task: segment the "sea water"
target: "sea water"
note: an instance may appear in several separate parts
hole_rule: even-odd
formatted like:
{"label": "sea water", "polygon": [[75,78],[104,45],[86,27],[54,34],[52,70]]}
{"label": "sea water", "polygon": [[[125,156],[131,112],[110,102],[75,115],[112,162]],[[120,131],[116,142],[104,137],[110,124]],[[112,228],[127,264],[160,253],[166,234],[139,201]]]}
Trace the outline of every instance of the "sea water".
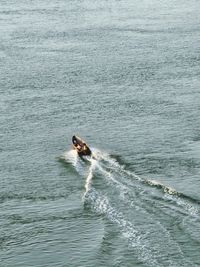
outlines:
{"label": "sea water", "polygon": [[[0,267],[83,267],[182,266],[200,266],[200,133],[200,121],[199,36],[200,22],[199,13],[200,5],[199,1],[146,1],[131,0],[117,1],[64,0],[24,1],[8,1],[0,2],[0,141]],[[95,158],[80,159],[71,147],[71,138],[74,133],[80,135],[92,149]]]}

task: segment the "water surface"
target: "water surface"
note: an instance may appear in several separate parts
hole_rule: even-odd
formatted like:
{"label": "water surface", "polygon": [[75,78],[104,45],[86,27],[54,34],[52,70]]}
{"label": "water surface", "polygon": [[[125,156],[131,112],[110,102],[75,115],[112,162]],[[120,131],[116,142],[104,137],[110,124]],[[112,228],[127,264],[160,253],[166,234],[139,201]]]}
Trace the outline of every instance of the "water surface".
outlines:
{"label": "water surface", "polygon": [[[0,258],[2,267],[88,266],[199,266],[200,262],[199,250],[200,222],[199,210],[200,166],[200,127],[199,30],[200,26],[199,11],[200,6],[198,1],[113,1],[62,1],[23,1],[17,2],[10,0],[0,2],[0,121],[1,125],[0,166],[0,229]],[[71,149],[71,136],[75,133],[84,138],[92,148],[98,160],[81,161]]]}

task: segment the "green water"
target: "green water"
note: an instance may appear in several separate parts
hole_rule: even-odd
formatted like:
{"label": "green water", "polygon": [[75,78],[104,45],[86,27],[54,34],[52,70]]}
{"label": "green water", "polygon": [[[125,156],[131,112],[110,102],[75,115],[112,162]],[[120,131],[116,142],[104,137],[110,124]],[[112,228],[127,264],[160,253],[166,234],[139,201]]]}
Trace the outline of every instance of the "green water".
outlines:
{"label": "green water", "polygon": [[[200,266],[200,196],[200,115],[199,42],[200,26],[199,11],[200,5],[198,1],[119,1],[61,0],[27,1],[1,1],[0,6],[0,164],[0,267],[76,267],[113,266],[117,267],[148,266]],[[72,134],[78,134],[87,142],[92,149],[97,159],[80,160],[71,148],[71,138]]]}

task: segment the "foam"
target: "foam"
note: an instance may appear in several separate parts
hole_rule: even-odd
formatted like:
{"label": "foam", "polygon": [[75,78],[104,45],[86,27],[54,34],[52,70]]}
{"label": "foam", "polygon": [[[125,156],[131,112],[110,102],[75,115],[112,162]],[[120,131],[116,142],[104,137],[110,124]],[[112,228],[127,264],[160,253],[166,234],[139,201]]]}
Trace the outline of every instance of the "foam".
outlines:
{"label": "foam", "polygon": [[[101,153],[101,151],[96,149],[91,149],[95,158],[87,158],[87,165],[83,160],[78,157],[77,153],[73,150],[65,153],[65,160],[70,161],[77,171],[82,175],[86,175],[85,186],[85,191],[83,197],[84,203],[88,203],[95,212],[103,215],[114,224],[118,226],[122,235],[128,242],[129,246],[136,250],[138,258],[149,266],[159,266],[160,264],[159,260],[163,260],[162,257],[164,257],[169,266],[177,266],[181,263],[184,267],[185,261],[183,253],[178,243],[171,237],[170,233],[166,228],[159,220],[155,221],[156,215],[154,216],[145,209],[145,201],[152,201],[149,203],[154,203],[152,192],[153,193],[159,192],[159,198],[162,191],[161,199],[166,202],[166,198],[172,200],[178,205],[188,212],[188,215],[197,215],[198,210],[185,200],[181,198],[181,195],[174,189],[166,186],[158,181],[145,179],[138,176],[132,172],[125,170],[124,166],[119,164],[116,160],[112,158],[106,153]],[[123,207],[133,208],[134,212],[145,215],[148,219],[149,227],[150,232],[145,234],[141,232],[141,227],[128,219],[128,213],[132,209],[122,210]],[[92,182],[93,178],[97,173],[111,188],[117,198],[107,194],[107,187],[103,189],[96,189]],[[165,248],[166,246],[170,247],[170,250],[173,255],[175,250],[178,255],[178,265],[176,264],[177,259],[170,259],[165,252]],[[154,244],[151,240],[156,238],[158,234],[160,242],[158,244]],[[144,191],[146,193],[139,198],[137,198],[134,194],[139,192],[141,195]],[[170,203],[165,202],[169,208]],[[157,189],[153,191],[151,187]],[[85,167],[86,171],[82,172]],[[194,264],[186,262],[188,264]]]}

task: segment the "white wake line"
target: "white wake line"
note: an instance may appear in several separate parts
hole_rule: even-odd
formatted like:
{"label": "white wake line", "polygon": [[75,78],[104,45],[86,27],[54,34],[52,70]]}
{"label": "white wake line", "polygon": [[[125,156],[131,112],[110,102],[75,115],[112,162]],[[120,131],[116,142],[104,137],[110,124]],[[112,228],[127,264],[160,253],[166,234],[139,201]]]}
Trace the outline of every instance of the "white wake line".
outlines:
{"label": "white wake line", "polygon": [[89,173],[86,179],[85,187],[85,191],[86,190],[84,195],[88,194],[87,193],[91,188],[91,184],[93,176],[93,172],[97,164],[97,161],[93,159],[89,160],[91,161],[91,165],[89,169]]}
{"label": "white wake line", "polygon": [[[173,200],[179,206],[183,208],[189,215],[194,216],[194,217],[199,216],[199,210],[183,200],[176,196],[177,191],[165,185],[160,182],[153,180],[147,180],[129,171],[124,169],[124,166],[120,165],[117,161],[109,157],[109,155],[105,154],[100,155],[100,151],[95,152],[98,154],[99,153],[98,157],[101,159],[105,160],[109,164],[108,168],[116,172],[120,172],[123,176],[124,174],[134,178],[139,181],[146,183],[153,186],[160,185],[164,191],[165,195],[165,198]],[[89,173],[86,179],[85,188],[86,191],[85,194],[90,190],[91,184],[92,179],[94,170],[97,166],[100,171],[107,177],[107,180],[113,182],[119,188],[120,188],[125,192],[130,190],[129,186],[126,182],[126,185],[122,183],[115,179],[111,173],[103,168],[100,164],[98,160],[90,159],[91,165],[89,169]],[[63,155],[65,159],[65,160],[70,161],[77,171],[77,172],[81,174],[83,172],[82,169],[83,168],[78,155],[75,150],[66,151]]]}
{"label": "white wake line", "polygon": [[[119,197],[128,204],[133,205],[132,201],[131,203],[125,198],[124,194],[129,192],[130,190],[130,188],[122,183],[115,179],[112,173],[106,170],[104,170],[98,163],[97,167],[100,172],[104,175],[104,179],[105,177],[108,183],[112,182],[112,184],[116,186],[116,188],[120,189],[120,192]],[[174,241],[169,231],[165,228],[161,222],[156,222],[156,223],[162,230],[165,234],[169,241],[179,253],[182,258],[182,261],[184,258],[184,254],[181,249],[181,248],[178,243]],[[175,196],[170,195],[172,194],[168,194],[174,201],[173,197],[176,199],[177,204],[181,206],[188,211],[189,211],[190,215],[196,215],[195,211],[194,210],[188,210],[189,207],[191,209],[191,206],[187,207],[188,204],[183,201],[179,199]],[[150,216],[151,220],[153,221],[151,214],[142,208],[141,212],[146,215]],[[152,183],[157,183],[156,181],[152,181]],[[126,171],[123,172],[126,173]]]}
{"label": "white wake line", "polygon": [[[151,180],[139,177],[139,176],[134,173],[131,172],[124,169],[124,166],[122,166],[117,162],[115,160],[111,159],[108,156],[104,159],[106,160],[112,165],[108,166],[111,170],[117,171],[118,170],[122,175],[125,174],[136,179],[137,180],[142,182],[143,183],[148,184],[151,186],[161,186],[162,189],[164,194],[164,198],[168,198],[174,201],[177,205],[182,207],[185,211],[189,213],[190,215],[195,217],[199,215],[199,210],[188,203],[181,199],[177,196],[178,192],[174,189],[170,187],[165,185],[161,182],[155,180]],[[101,167],[100,171],[105,172],[103,173],[109,177],[115,183],[119,185],[120,183],[125,190],[126,187],[128,191],[129,189],[128,184],[124,185],[125,184],[122,184],[112,177],[109,171],[103,170]]]}
{"label": "white wake line", "polygon": [[97,211],[96,212],[103,215],[104,214],[112,223],[117,224],[122,234],[128,241],[130,246],[137,250],[138,252],[138,258],[141,260],[147,262],[149,267],[150,266],[154,267],[159,265],[157,261],[152,255],[152,253],[148,246],[145,246],[147,245],[141,243],[140,237],[138,232],[134,227],[134,226],[131,222],[126,220],[123,215],[122,212],[119,212],[109,204],[109,200],[105,197],[100,195],[94,188],[92,192],[91,191],[89,197],[93,204],[93,208]]}
{"label": "white wake line", "polygon": [[[128,239],[129,243],[132,247],[136,248],[141,256],[138,257],[148,262],[149,266],[158,266],[158,262],[151,254],[151,250],[147,244],[141,244],[140,237],[138,231],[134,229],[134,225],[129,221],[126,220],[121,212],[117,212],[109,203],[108,199],[99,195],[94,188],[91,192],[91,185],[94,172],[96,168],[102,173],[108,182],[111,181],[117,187],[121,190],[126,191],[130,189],[117,180],[116,180],[112,174],[101,166],[97,160],[91,159],[91,163],[88,175],[86,179],[85,186],[84,200],[86,196],[86,193],[90,200],[92,200],[94,209],[99,213],[105,214],[108,219],[119,226],[121,230],[123,236]],[[158,225],[162,230],[165,234],[168,239],[177,250],[180,254],[180,255],[183,260],[183,253],[180,247],[177,243],[173,241],[170,234],[159,221]],[[144,211],[146,215],[149,212]]]}

